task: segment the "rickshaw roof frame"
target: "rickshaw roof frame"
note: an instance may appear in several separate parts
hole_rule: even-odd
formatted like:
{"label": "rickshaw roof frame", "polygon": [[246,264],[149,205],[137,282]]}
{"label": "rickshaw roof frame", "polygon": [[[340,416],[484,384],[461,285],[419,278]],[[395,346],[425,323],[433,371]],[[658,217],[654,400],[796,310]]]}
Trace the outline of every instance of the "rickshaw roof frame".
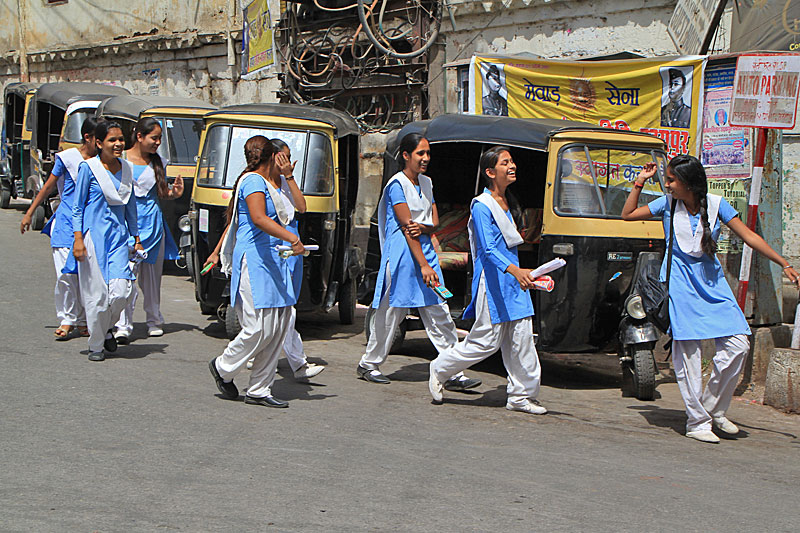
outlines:
{"label": "rickshaw roof frame", "polygon": [[246,104],[227,106],[206,114],[203,118],[211,118],[221,115],[253,115],[310,120],[325,123],[334,128],[334,139],[351,135],[356,135],[360,133],[358,126],[354,119],[346,113],[337,110],[306,105],[286,104],[261,104]]}
{"label": "rickshaw roof frame", "polygon": [[41,85],[36,92],[35,99],[37,103],[45,103],[53,105],[62,109],[66,109],[68,105],[77,101],[86,100],[101,100],[114,96],[131,94],[128,90],[122,87],[88,82],[57,82],[55,83],[46,83]]}
{"label": "rickshaw roof frame", "polygon": [[96,116],[119,118],[136,121],[145,113],[155,112],[159,109],[174,109],[197,110],[202,112],[201,116],[209,111],[217,110],[218,106],[209,103],[195,98],[167,97],[162,96],[144,97],[128,94],[110,97],[98,106]]}
{"label": "rickshaw roof frame", "polygon": [[40,83],[20,82],[13,82],[6,85],[5,89],[5,93],[6,97],[11,94],[24,98],[27,94],[38,89],[41,85]]}

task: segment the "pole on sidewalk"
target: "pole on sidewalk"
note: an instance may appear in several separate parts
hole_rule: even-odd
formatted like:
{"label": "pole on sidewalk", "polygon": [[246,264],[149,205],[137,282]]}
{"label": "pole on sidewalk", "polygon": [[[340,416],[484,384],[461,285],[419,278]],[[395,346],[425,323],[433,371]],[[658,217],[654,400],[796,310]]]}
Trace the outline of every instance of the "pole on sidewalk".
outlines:
{"label": "pole on sidewalk", "polygon": [[[760,197],[764,163],[765,159],[767,132],[767,128],[756,128],[756,154],[753,169],[747,215],[747,227],[754,231],[756,227]],[[745,242],[743,249],[740,268],[739,281],[737,292],[737,302],[744,313],[745,307],[750,276],[750,271],[752,255],[752,249]]]}

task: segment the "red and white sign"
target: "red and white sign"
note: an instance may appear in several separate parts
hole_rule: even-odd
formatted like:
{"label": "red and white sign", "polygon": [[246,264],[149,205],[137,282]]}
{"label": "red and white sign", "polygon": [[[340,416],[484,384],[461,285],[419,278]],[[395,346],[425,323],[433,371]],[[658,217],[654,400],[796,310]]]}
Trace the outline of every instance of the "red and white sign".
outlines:
{"label": "red and white sign", "polygon": [[743,55],[738,58],[731,103],[730,124],[736,126],[763,128],[791,129],[795,126],[798,95],[800,87],[800,54],[761,54],[757,55]]}

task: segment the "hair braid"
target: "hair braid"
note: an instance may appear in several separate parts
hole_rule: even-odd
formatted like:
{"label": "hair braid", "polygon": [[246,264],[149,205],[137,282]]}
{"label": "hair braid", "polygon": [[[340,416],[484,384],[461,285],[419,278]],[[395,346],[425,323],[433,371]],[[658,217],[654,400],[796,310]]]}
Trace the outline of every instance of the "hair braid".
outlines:
{"label": "hair braid", "polygon": [[273,145],[266,137],[259,135],[249,138],[244,147],[244,154],[247,165],[237,178],[233,187],[233,193],[226,211],[226,225],[229,224],[233,217],[233,207],[236,196],[238,193],[238,183],[243,176],[256,170],[264,163],[270,161],[275,152]]}
{"label": "hair braid", "polygon": [[717,252],[717,244],[712,237],[712,231],[709,223],[708,212],[707,195],[702,193],[699,198],[699,202],[702,228],[703,232],[701,243],[702,249],[704,253],[711,257]]}

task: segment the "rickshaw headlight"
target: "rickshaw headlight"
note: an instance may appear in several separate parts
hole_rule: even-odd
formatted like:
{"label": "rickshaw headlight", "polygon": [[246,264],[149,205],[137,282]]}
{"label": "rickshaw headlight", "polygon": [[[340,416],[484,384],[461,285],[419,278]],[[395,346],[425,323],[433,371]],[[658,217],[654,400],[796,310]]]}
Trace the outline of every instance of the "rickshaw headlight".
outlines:
{"label": "rickshaw headlight", "polygon": [[179,218],[178,223],[178,227],[181,232],[187,232],[191,231],[191,223],[190,219],[188,215],[184,215]]}
{"label": "rickshaw headlight", "polygon": [[323,229],[327,231],[331,231],[335,230],[336,224],[335,220],[325,220],[323,223]]}
{"label": "rickshaw headlight", "polygon": [[638,319],[642,319],[646,318],[646,314],[644,310],[641,296],[637,295],[633,295],[628,298],[626,302],[626,309],[629,315],[633,318]]}

